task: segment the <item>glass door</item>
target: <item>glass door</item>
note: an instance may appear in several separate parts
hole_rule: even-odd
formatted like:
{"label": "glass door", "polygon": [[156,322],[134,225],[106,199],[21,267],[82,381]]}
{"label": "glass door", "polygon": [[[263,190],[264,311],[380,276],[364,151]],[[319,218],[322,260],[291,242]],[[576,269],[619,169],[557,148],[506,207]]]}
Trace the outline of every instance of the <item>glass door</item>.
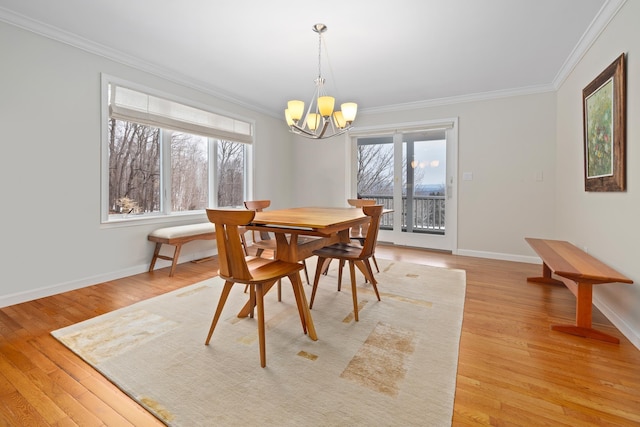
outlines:
{"label": "glass door", "polygon": [[455,146],[452,141],[451,129],[436,129],[438,130],[398,131],[386,135],[364,136],[356,138],[357,150],[357,197],[374,199],[394,212],[383,215],[379,236],[379,240],[391,242],[395,244],[451,251],[455,251],[456,219],[456,204],[453,195],[454,172],[451,167],[455,157],[451,151]]}

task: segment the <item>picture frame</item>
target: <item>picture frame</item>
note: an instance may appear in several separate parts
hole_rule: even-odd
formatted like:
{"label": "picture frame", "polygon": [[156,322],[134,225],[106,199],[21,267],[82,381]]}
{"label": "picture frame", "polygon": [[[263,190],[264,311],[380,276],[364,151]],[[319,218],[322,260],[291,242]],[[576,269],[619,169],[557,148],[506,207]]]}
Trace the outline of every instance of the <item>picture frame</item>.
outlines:
{"label": "picture frame", "polygon": [[585,191],[590,192],[605,192],[626,191],[626,58],[624,52],[590,83],[583,90],[584,171]]}

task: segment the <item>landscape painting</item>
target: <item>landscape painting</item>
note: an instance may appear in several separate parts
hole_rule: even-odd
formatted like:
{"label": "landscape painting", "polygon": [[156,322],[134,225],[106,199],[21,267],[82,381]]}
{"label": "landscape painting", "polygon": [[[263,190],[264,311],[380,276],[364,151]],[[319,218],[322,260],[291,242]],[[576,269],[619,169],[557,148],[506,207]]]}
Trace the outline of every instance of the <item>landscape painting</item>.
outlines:
{"label": "landscape painting", "polygon": [[626,87],[625,54],[623,53],[583,90],[584,150],[584,169],[585,191],[625,191],[626,185]]}

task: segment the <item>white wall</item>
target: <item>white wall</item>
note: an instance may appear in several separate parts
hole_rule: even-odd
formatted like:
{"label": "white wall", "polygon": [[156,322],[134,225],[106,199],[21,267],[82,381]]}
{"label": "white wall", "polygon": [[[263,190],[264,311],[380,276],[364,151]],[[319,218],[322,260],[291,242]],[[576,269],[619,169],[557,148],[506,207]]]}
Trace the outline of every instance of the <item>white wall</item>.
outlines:
{"label": "white wall", "polygon": [[[640,1],[627,1],[570,75],[558,91],[557,159],[556,229],[558,238],[571,241],[635,281],[634,285],[611,284],[596,286],[594,292],[595,304],[636,346],[640,348],[640,265],[638,257],[640,253],[640,147],[640,80],[640,27],[637,22],[640,15]],[[622,53],[627,53],[627,192],[584,192],[582,90],[611,63]]]}
{"label": "white wall", "polygon": [[350,158],[350,138],[345,135],[323,140],[313,140],[298,136],[294,138],[293,150],[295,169],[293,206],[327,206],[344,207],[348,206],[346,200],[352,197],[349,193],[350,180],[349,176]]}
{"label": "white wall", "polygon": [[[494,258],[535,261],[523,237],[529,236],[554,237],[555,187],[555,92],[543,93],[448,105],[384,114],[361,114],[357,120],[358,127],[364,127],[453,118],[459,117],[458,212],[458,254]],[[299,140],[294,144],[296,164],[298,168],[296,175],[296,203],[301,204],[326,204],[344,206],[349,195],[350,167],[349,140],[337,138],[323,141]],[[473,172],[473,181],[462,181],[463,172]],[[543,181],[535,181],[536,172],[542,172]]]}
{"label": "white wall", "polygon": [[[154,246],[146,239],[150,230],[167,224],[129,226],[117,228],[100,226],[100,74],[105,73],[136,82],[234,114],[256,121],[254,197],[273,199],[275,204],[286,205],[291,203],[291,183],[288,168],[291,163],[291,138],[281,121],[215,98],[201,91],[192,89],[19,28],[0,21],[0,55],[1,59],[0,100],[0,124],[2,143],[0,175],[3,219],[0,223],[0,233],[4,242],[4,254],[1,258],[0,306],[7,305],[140,272],[146,271]],[[195,242],[185,246],[182,261],[212,253],[215,247],[211,242]],[[206,221],[204,214],[181,222]],[[167,265],[167,261],[160,261],[158,268]]]}

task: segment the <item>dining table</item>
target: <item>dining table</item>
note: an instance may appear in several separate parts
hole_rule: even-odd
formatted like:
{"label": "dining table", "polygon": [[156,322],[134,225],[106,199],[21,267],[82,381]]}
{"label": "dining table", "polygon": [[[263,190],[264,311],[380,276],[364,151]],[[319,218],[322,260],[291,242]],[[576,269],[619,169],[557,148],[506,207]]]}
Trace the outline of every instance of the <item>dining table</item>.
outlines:
{"label": "dining table", "polygon": [[[276,258],[283,261],[292,262],[299,262],[312,256],[314,250],[329,245],[340,242],[350,243],[350,228],[368,222],[370,218],[362,212],[362,208],[318,207],[296,207],[294,208],[278,209],[256,212],[253,221],[246,226],[246,229],[273,233],[277,242],[276,251]],[[252,313],[253,307],[248,302],[239,313],[237,317],[247,317]]]}
{"label": "dining table", "polygon": [[348,243],[350,239],[349,231],[352,227],[368,222],[369,218],[363,213],[362,209],[326,207],[298,207],[292,208],[272,210],[257,212],[253,220],[246,228],[274,233],[277,242],[276,257],[281,260],[292,262],[298,262],[311,256],[313,251],[318,248],[338,242]]}

